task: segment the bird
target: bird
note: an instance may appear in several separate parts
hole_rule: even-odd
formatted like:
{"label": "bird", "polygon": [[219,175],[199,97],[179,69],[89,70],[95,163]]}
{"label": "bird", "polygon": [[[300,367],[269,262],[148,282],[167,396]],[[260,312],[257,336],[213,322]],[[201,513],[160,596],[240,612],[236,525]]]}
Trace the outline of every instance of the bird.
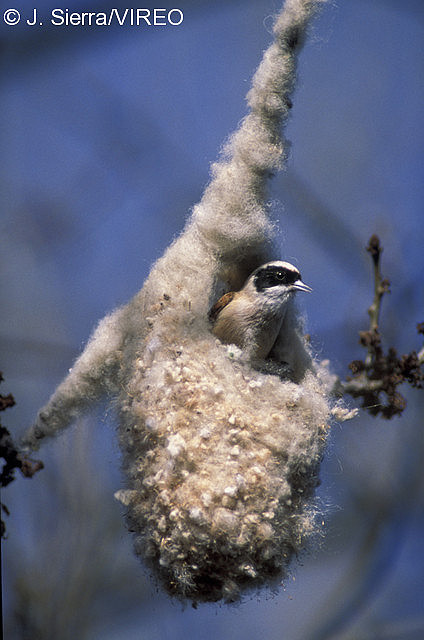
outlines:
{"label": "bird", "polygon": [[[223,344],[234,344],[242,350],[247,360],[253,364],[263,362],[268,358],[277,361],[289,368],[297,366],[296,361],[305,360],[306,355],[291,353],[292,349],[304,350],[304,346],[299,339],[293,302],[296,291],[311,292],[311,288],[303,282],[299,271],[293,264],[280,260],[274,260],[258,267],[250,274],[241,290],[227,292],[212,306],[208,314],[212,332]],[[278,353],[272,352],[278,340],[279,345]],[[281,354],[285,355],[281,363]]]}

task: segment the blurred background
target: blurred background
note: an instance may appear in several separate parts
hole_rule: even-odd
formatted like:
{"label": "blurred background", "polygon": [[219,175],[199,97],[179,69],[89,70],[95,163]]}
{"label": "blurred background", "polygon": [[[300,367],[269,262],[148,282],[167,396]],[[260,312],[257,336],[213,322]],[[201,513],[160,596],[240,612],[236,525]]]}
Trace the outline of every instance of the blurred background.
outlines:
{"label": "blurred background", "polygon": [[[2,308],[0,322],[2,393],[14,393],[17,405],[2,415],[2,422],[17,435],[25,430],[68,370],[100,317],[138,292],[152,264],[179,231],[207,183],[210,162],[215,160],[222,144],[246,112],[244,99],[252,74],[271,39],[272,17],[280,7],[277,0],[180,1],[185,20],[178,26],[53,27],[47,23],[53,4],[39,0],[37,6],[43,26],[5,25],[1,9],[1,232],[0,277]],[[202,605],[196,610],[172,601],[157,588],[134,555],[114,493],[122,484],[113,416],[104,406],[39,452],[47,468],[30,480],[19,476],[2,497],[11,511],[3,550],[3,577],[6,637],[10,640],[186,640],[269,640],[417,640],[424,637],[424,448],[422,391],[404,389],[409,403],[404,415],[389,422],[365,416],[333,428],[317,498],[322,510],[322,535],[297,563],[279,590],[249,595],[238,606]],[[315,22],[299,63],[299,79],[288,134],[293,146],[287,171],[273,180],[271,196],[280,224],[281,255],[298,265],[314,293],[301,301],[318,356],[331,359],[333,370],[343,376],[351,359],[363,357],[357,331],[368,328],[367,309],[373,296],[370,258],[364,249],[371,234],[378,233],[384,246],[383,271],[393,287],[383,302],[381,328],[387,345],[404,352],[421,347],[415,324],[424,320],[423,116],[424,6],[421,0],[347,0],[329,3]],[[95,1],[86,6],[69,0],[63,9],[103,11],[126,4]],[[21,1],[11,5],[31,20],[34,5]]]}

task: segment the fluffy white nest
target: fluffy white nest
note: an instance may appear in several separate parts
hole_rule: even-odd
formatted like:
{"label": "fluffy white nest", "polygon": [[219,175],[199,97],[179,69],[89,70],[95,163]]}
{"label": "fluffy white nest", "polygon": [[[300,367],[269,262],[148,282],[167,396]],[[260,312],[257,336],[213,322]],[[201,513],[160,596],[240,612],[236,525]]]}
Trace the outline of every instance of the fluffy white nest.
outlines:
{"label": "fluffy white nest", "polygon": [[[213,167],[213,178],[184,231],[156,264],[140,293],[127,305],[102,320],[86,348],[24,438],[25,447],[37,448],[41,439],[58,433],[97,398],[108,393],[120,414],[119,435],[127,486],[116,495],[127,507],[128,524],[135,537],[135,550],[157,574],[170,594],[198,601],[234,600],[243,590],[279,579],[314,527],[310,500],[316,485],[331,413],[329,390],[333,382],[326,368],[313,361],[295,316],[289,334],[281,337],[295,348],[305,370],[298,384],[252,369],[236,347],[222,345],[211,333],[207,318],[209,307],[223,291],[240,288],[248,274],[261,263],[278,257],[272,247],[272,226],[265,203],[266,182],[285,157],[287,145],[280,132],[290,109],[289,95],[295,80],[295,54],[317,0],[288,0],[276,22],[274,40],[255,75],[249,97],[250,112],[228,144],[222,160]],[[337,419],[346,417],[340,408]]]}
{"label": "fluffy white nest", "polygon": [[126,384],[119,403],[122,417],[120,437],[129,489],[118,496],[128,507],[128,526],[135,534],[135,549],[159,575],[169,593],[199,601],[237,598],[241,590],[280,578],[291,557],[299,551],[312,528],[313,515],[306,505],[317,483],[317,473],[327,435],[329,412],[325,383],[316,373],[308,372],[301,385],[281,381],[277,376],[260,374],[244,362],[236,348],[223,346],[210,335],[204,320],[168,292],[165,285],[156,305],[145,309],[152,325],[143,339],[133,341],[130,370],[123,376]]}

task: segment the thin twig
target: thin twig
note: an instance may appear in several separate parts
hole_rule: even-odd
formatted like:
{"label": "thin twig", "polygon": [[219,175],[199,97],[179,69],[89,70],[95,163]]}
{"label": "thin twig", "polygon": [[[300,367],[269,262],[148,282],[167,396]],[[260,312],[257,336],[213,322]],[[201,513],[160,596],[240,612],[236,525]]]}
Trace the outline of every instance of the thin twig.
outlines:
{"label": "thin twig", "polygon": [[373,261],[374,271],[374,298],[373,302],[369,308],[368,313],[370,317],[370,330],[378,330],[379,324],[379,319],[381,307],[381,301],[383,296],[389,289],[389,284],[387,280],[383,280],[380,268],[380,259],[382,252],[382,248],[378,236],[372,235],[366,249],[371,255]]}
{"label": "thin twig", "polygon": [[[397,390],[398,386],[405,382],[416,388],[422,388],[424,379],[424,373],[421,368],[424,363],[424,347],[417,353],[413,351],[399,358],[395,348],[391,347],[384,354],[379,326],[382,298],[389,290],[390,284],[388,280],[383,278],[380,267],[382,248],[378,236],[372,235],[366,249],[371,255],[373,261],[374,281],[374,294],[373,301],[368,310],[370,325],[368,330],[360,332],[360,342],[367,352],[364,360],[356,360],[350,363],[349,367],[353,375],[337,385],[338,392],[342,394],[348,394],[356,398],[362,398],[362,407],[374,416],[379,414],[388,419],[402,412],[406,406],[406,400]],[[424,322],[417,326],[419,333],[424,334]]]}
{"label": "thin twig", "polygon": [[[25,477],[32,477],[35,473],[43,468],[43,462],[36,460],[32,460],[20,452],[18,448],[15,444],[10,433],[7,428],[0,424],[0,458],[4,460],[0,475],[0,486],[4,488],[14,480],[15,469],[19,469]],[[6,396],[0,395],[0,412],[15,405],[15,401],[11,393]],[[5,524],[2,519],[0,522],[0,536],[4,539],[6,530]],[[2,503],[0,503],[1,511],[8,515],[10,510]],[[4,380],[0,371],[0,383]]]}
{"label": "thin twig", "polygon": [[[383,249],[382,248],[378,236],[374,234],[370,239],[366,249],[371,255],[373,261],[374,281],[374,298],[372,303],[368,309],[368,314],[370,318],[370,332],[378,332],[382,298],[387,291],[388,293],[390,284],[387,279],[383,279],[380,268],[380,260]],[[366,365],[371,365],[373,356],[373,350],[369,344],[368,349],[368,353],[365,360]]]}

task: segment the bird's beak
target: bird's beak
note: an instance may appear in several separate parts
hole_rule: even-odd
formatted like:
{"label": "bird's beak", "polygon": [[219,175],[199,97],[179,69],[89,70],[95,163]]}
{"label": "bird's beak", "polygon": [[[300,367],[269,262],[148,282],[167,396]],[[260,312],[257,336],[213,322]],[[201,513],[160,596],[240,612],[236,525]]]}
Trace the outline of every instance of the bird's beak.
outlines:
{"label": "bird's beak", "polygon": [[298,280],[292,285],[292,289],[306,292],[312,292],[312,288],[305,284],[300,280]]}

